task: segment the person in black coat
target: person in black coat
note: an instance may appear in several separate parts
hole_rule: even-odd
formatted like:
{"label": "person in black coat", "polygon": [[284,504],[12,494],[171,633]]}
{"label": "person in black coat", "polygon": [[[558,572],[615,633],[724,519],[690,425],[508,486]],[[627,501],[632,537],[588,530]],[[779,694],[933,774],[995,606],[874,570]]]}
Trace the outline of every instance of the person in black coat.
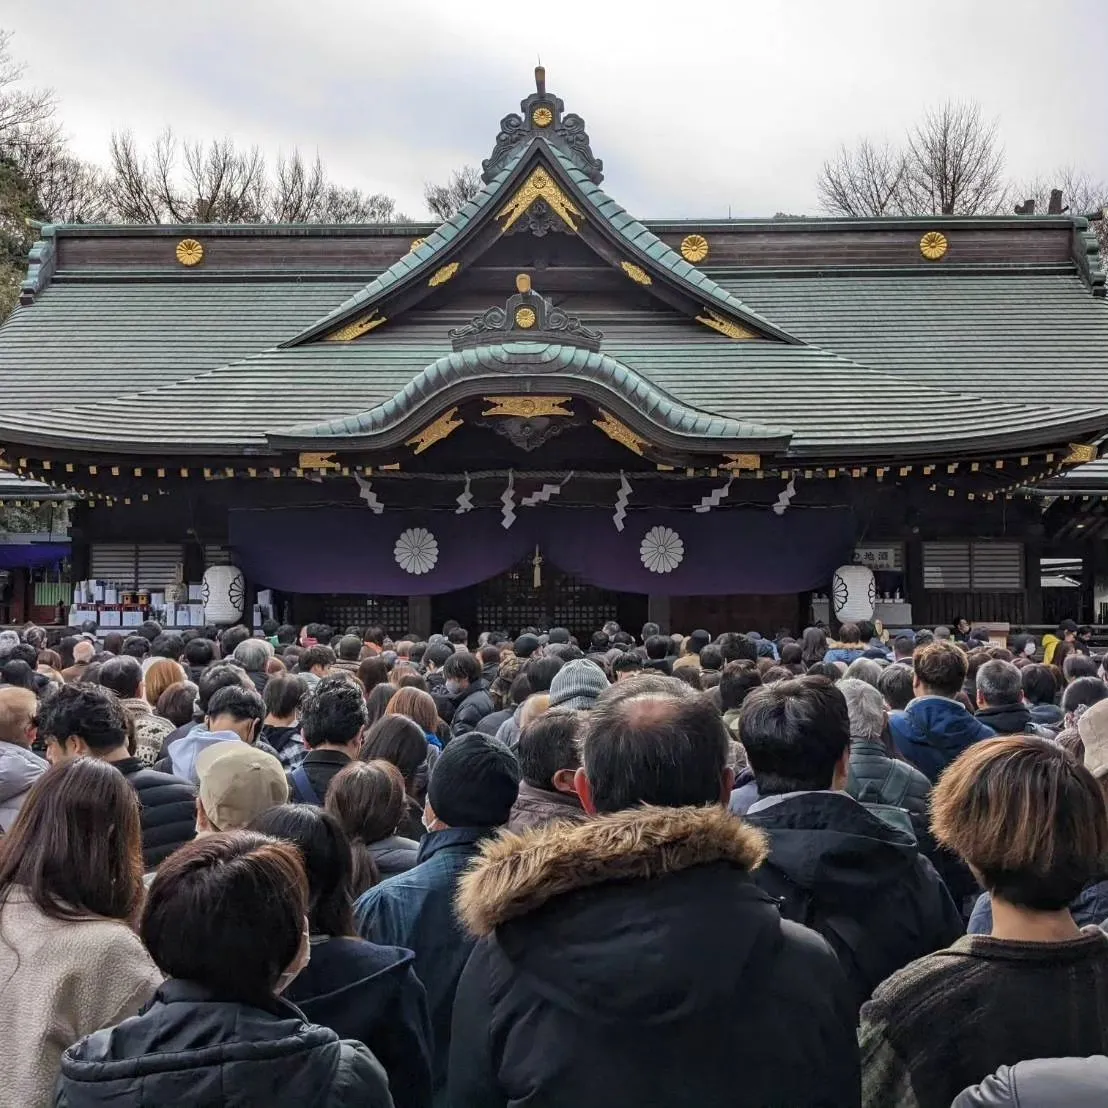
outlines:
{"label": "person in black coat", "polygon": [[331,780],[347,765],[359,756],[368,718],[367,707],[360,686],[344,678],[333,677],[320,680],[304,697],[301,707],[301,730],[308,754],[287,775],[291,801],[323,806]]}
{"label": "person in black coat", "polygon": [[502,1108],[530,1103],[555,1108],[608,1108],[616,1104],[697,1108],[715,1104],[857,1106],[861,1097],[854,1008],[843,972],[826,942],[814,932],[781,919],[775,904],[750,878],[766,852],[765,838],[723,809],[733,778],[727,765],[728,735],[717,711],[687,686],[647,674],[602,693],[590,716],[577,783],[583,805],[595,818],[577,825],[554,824],[524,836],[504,835],[485,844],[481,858],[462,879],[457,904],[462,921],[479,940],[459,983],[453,1015],[448,1102],[452,1108]]}
{"label": "person in black coat", "polygon": [[309,899],[303,864],[296,847],[249,831],[209,835],[183,848],[163,864],[149,889],[141,924],[141,939],[167,979],[143,1014],[81,1039],[64,1053],[55,1102],[63,1108],[145,1108],[150,1105],[264,1105],[268,1108],[296,1108],[313,1103],[336,1108],[392,1108],[387,1078],[379,1062],[363,1043],[343,1040],[331,1029],[311,1024],[280,993],[308,961],[308,936],[303,927]]}
{"label": "person in black coat", "polygon": [[857,1009],[882,980],[915,959],[947,947],[964,933],[961,916],[934,867],[920,852],[913,835],[892,826],[844,792],[850,761],[850,721],[845,696],[826,678],[812,676],[761,687],[748,695],[740,722],[740,738],[758,782],[759,798],[746,812],[746,821],[768,833],[769,857],[754,877],[759,886],[780,902],[782,915],[819,931],[831,944],[848,976]]}
{"label": "person in black coat", "polygon": [[444,687],[441,691],[432,693],[441,718],[450,723],[452,738],[476,730],[479,722],[495,710],[489,689],[489,683],[484,677],[480,661],[473,655],[466,652],[459,652],[450,656],[443,666]]}
{"label": "person in black coat", "polygon": [[39,707],[39,735],[47,745],[47,757],[54,764],[76,757],[89,756],[108,762],[121,772],[135,791],[140,802],[144,868],[151,871],[179,847],[194,838],[196,826],[196,791],[191,785],[174,776],[147,768],[127,751],[126,720],[119,699],[113,694],[90,684],[62,687]]}
{"label": "person in black coat", "polygon": [[310,961],[285,990],[284,997],[297,1005],[309,1019],[368,1046],[387,1071],[396,1108],[430,1108],[432,1051],[430,1021],[425,990],[414,971],[414,954],[408,949],[375,945],[356,936],[350,892],[353,871],[350,843],[334,815],[309,805],[281,805],[255,818],[250,829],[294,844],[305,862],[309,892]]}

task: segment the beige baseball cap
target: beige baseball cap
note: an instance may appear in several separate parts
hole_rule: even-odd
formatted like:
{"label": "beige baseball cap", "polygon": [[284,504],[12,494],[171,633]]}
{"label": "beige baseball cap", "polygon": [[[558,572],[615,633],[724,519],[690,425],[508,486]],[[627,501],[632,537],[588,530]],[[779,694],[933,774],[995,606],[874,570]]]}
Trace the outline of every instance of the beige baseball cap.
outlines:
{"label": "beige baseball cap", "polygon": [[265,810],[287,802],[289,793],[284,767],[274,756],[239,740],[227,740],[208,747],[196,759],[200,801],[209,820],[219,831],[242,829]]}
{"label": "beige baseball cap", "polygon": [[1102,700],[1088,708],[1078,720],[1077,729],[1085,749],[1084,764],[1097,779],[1108,776],[1108,700]]}

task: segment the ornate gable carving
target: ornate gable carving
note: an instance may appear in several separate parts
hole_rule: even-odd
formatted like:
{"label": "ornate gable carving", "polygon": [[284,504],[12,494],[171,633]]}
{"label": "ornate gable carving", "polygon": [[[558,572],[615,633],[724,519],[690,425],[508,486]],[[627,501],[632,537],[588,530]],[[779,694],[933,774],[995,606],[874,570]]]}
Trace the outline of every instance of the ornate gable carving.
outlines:
{"label": "ornate gable carving", "polygon": [[545,69],[540,66],[535,69],[536,92],[521,102],[521,114],[512,113],[502,119],[492,155],[482,163],[483,179],[488,184],[502,171],[517,147],[539,135],[568,154],[582,171],[597,185],[603,180],[603,163],[593,155],[583,119],[575,113],[564,114],[564,103],[560,98],[547,92],[545,82]]}

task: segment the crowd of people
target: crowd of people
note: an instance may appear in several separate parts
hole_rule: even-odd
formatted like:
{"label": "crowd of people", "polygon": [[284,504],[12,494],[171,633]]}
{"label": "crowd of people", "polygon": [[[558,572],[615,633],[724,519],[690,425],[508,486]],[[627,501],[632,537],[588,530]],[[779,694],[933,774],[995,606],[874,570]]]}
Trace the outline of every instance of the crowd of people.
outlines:
{"label": "crowd of people", "polygon": [[66,637],[35,627],[0,634],[0,1103],[16,1106],[345,1105],[466,1108],[719,1105],[950,1108],[1108,1103],[1108,667],[1075,624],[1000,644],[962,620],[950,627],[890,633],[865,622],[789,635],[629,632],[610,622],[581,642],[565,628],[471,635],[455,622],[425,640],[372,628],[266,626],[170,632],[150,622],[126,636],[89,625]]}

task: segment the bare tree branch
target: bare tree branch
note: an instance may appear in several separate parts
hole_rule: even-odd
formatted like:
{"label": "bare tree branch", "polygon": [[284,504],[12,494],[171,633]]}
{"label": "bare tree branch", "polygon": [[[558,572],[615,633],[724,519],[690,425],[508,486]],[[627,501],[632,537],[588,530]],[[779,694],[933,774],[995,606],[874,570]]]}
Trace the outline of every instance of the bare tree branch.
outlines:
{"label": "bare tree branch", "polygon": [[888,142],[878,147],[868,140],[862,140],[852,149],[842,146],[836,158],[825,162],[816,183],[822,208],[832,214],[856,217],[876,216],[895,213],[897,200],[903,181],[905,170],[904,156],[890,147]]}
{"label": "bare tree branch", "polygon": [[483,187],[483,181],[479,170],[473,166],[467,165],[453,171],[445,184],[425,183],[424,190],[424,200],[434,216],[443,221],[448,220],[477,195]]}

